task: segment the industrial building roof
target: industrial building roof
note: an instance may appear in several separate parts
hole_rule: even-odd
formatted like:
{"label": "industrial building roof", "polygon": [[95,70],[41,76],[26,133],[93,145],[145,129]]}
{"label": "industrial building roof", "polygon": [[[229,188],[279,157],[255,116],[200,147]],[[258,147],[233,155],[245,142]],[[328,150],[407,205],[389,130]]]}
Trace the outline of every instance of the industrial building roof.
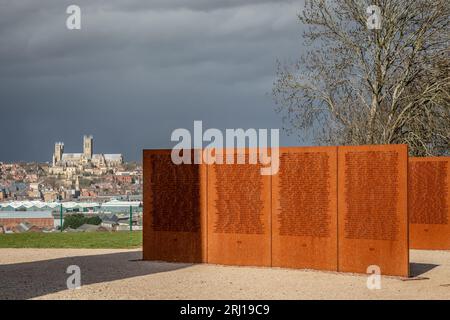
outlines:
{"label": "industrial building roof", "polygon": [[66,202],[44,202],[39,200],[27,201],[18,201],[0,202],[0,211],[6,211],[19,209],[23,208],[28,209],[39,211],[39,209],[45,210],[48,209],[57,209],[62,203],[63,209],[74,209],[95,208],[99,208],[106,207],[104,208],[119,207],[130,207],[128,206],[136,207],[140,207],[140,201],[122,201],[114,199],[105,203],[91,202],[72,202],[74,201]]}
{"label": "industrial building roof", "polygon": [[131,206],[134,207],[138,207],[140,206],[140,202],[138,201],[123,201],[115,199],[112,200],[107,202],[106,202],[101,205],[103,207],[127,207]]}
{"label": "industrial building roof", "polygon": [[0,219],[14,219],[45,218],[53,218],[52,212],[50,211],[0,211]]}

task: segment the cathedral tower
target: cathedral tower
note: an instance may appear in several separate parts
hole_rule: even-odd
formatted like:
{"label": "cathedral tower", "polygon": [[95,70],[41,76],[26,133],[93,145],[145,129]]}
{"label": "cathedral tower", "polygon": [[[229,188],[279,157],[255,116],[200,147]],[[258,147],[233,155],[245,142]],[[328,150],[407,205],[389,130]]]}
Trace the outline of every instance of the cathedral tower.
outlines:
{"label": "cathedral tower", "polygon": [[93,151],[93,136],[91,135],[85,135],[83,138],[83,154],[86,159],[92,159]]}
{"label": "cathedral tower", "polygon": [[62,156],[64,152],[64,143],[60,142],[56,142],[55,145],[54,153],[53,158],[53,166],[62,160]]}

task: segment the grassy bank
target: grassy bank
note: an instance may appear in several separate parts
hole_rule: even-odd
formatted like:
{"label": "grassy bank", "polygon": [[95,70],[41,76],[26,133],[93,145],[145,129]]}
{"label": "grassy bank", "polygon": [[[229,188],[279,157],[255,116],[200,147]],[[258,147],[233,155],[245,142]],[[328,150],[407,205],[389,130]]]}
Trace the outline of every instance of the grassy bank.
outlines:
{"label": "grassy bank", "polygon": [[120,232],[109,232],[65,233],[31,233],[1,234],[0,237],[0,248],[139,248],[142,244],[142,231],[134,231],[130,233],[129,231],[122,231]]}

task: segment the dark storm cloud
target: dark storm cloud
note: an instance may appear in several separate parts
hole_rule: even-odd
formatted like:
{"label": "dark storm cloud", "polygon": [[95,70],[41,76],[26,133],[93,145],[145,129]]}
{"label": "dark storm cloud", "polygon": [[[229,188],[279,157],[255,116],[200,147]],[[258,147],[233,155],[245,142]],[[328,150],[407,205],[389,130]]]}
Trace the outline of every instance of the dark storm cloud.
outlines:
{"label": "dark storm cloud", "polygon": [[[0,124],[3,134],[0,140],[0,161],[23,160],[50,161],[54,141],[65,141],[67,151],[81,150],[81,137],[86,133],[94,134],[96,152],[123,152],[126,158],[139,160],[142,148],[171,147],[170,134],[176,128],[183,127],[192,128],[193,120],[203,120],[205,127],[230,128],[280,128],[282,124],[279,116],[274,111],[270,91],[274,80],[276,59],[295,58],[301,49],[298,42],[301,32],[296,16],[302,5],[302,1],[258,0],[213,1],[209,0],[105,1],[75,1],[82,9],[82,29],[76,32],[65,29],[66,9],[73,1],[0,0]],[[295,140],[284,137],[283,141],[290,144]]]}

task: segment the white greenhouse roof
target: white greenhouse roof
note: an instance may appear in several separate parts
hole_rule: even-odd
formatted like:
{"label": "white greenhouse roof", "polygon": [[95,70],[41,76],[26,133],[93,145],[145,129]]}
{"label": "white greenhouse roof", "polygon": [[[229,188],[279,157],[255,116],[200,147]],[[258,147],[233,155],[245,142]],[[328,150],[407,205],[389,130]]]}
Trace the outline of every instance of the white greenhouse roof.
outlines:
{"label": "white greenhouse roof", "polygon": [[10,208],[14,209],[21,208],[49,208],[53,209],[58,207],[62,204],[63,208],[67,209],[80,208],[87,208],[98,207],[101,205],[96,202],[61,202],[63,203],[55,202],[45,202],[37,200],[38,201],[16,201],[4,202],[0,203],[0,208]]}

